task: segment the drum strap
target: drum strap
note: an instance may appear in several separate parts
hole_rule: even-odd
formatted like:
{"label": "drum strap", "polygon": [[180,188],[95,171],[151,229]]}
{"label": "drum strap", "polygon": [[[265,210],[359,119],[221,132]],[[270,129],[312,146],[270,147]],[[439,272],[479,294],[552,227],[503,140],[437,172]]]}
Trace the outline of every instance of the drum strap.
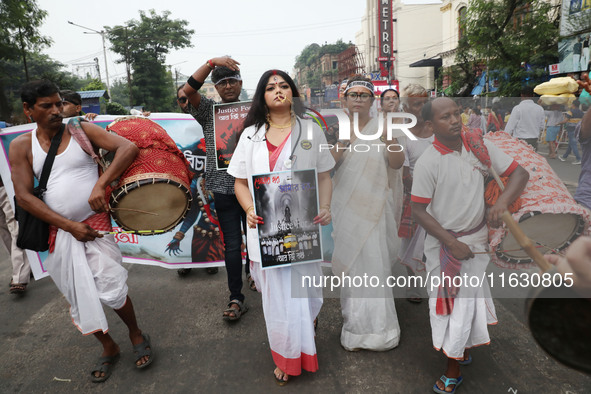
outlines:
{"label": "drum strap", "polygon": [[69,120],[67,127],[71,135],[77,142],[84,151],[92,157],[94,161],[102,167],[103,171],[107,168],[106,164],[103,159],[99,157],[96,153],[92,144],[84,130],[81,125],[81,117],[75,117]]}

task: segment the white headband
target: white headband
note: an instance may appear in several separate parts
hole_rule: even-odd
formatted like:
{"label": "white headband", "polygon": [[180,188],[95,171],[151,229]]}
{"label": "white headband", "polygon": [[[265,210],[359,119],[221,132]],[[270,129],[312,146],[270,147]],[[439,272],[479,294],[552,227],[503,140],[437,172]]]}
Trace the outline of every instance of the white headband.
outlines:
{"label": "white headband", "polygon": [[236,79],[238,81],[242,81],[240,74],[236,74],[231,76],[223,78],[216,82],[214,85],[217,85],[222,82],[229,79]]}
{"label": "white headband", "polygon": [[352,81],[351,84],[350,82],[344,92],[345,93],[350,89],[354,87],[362,87],[368,89],[373,95],[374,91],[374,86],[372,83],[365,81]]}

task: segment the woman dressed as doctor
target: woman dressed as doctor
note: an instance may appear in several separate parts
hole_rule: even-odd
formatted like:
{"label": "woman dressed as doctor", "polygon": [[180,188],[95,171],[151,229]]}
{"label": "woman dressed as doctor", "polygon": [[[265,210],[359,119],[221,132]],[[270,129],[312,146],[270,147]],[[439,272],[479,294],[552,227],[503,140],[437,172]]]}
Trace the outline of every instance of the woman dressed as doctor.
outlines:
{"label": "woman dressed as doctor", "polygon": [[311,277],[323,275],[319,262],[277,267],[262,270],[257,224],[263,224],[265,218],[255,214],[252,193],[252,175],[301,169],[316,169],[318,177],[317,182],[320,208],[314,222],[325,226],[331,222],[330,206],[332,191],[330,172],[335,163],[329,151],[319,147],[327,142],[320,128],[314,127],[312,135],[308,135],[308,131],[304,121],[300,118],[304,111],[294,81],[285,73],[278,70],[269,70],[263,74],[257,86],[250,110],[244,124],[244,129],[228,169],[228,173],[235,177],[235,193],[247,216],[248,227],[247,238],[248,251],[251,262],[251,273],[262,296],[263,309],[272,356],[276,366],[274,374],[278,384],[286,384],[290,376],[300,375],[302,369],[311,372],[317,371],[318,365],[316,352],[314,322],[323,303],[321,288],[303,287],[302,276]]}

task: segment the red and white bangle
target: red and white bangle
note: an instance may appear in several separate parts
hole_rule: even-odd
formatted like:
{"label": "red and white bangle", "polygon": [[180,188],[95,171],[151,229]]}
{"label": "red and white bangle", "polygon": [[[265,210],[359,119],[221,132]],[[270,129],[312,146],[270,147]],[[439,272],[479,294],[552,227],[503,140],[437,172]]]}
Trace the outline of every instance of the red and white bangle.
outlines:
{"label": "red and white bangle", "polygon": [[212,71],[215,67],[215,66],[212,61],[212,59],[209,59],[206,63]]}

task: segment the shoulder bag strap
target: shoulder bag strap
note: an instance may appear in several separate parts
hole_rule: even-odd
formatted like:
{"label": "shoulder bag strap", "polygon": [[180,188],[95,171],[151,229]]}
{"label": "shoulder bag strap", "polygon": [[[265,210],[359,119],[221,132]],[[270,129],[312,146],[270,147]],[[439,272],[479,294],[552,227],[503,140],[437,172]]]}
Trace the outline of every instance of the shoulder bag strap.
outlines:
{"label": "shoulder bag strap", "polygon": [[44,164],[38,188],[42,194],[46,189],[47,183],[56,154],[59,146],[61,142],[63,133],[66,125],[62,124],[58,133],[52,138],[50,147]]}

